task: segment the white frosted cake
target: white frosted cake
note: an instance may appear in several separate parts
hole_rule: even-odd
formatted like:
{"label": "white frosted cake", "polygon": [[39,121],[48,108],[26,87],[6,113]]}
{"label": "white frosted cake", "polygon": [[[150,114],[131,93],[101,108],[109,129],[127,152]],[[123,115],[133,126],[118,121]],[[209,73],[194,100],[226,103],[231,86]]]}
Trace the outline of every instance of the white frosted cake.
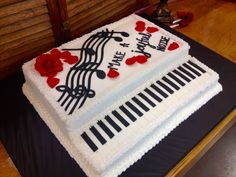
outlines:
{"label": "white frosted cake", "polygon": [[188,55],[189,47],[188,43],[150,22],[136,15],[131,15],[112,24],[107,25],[37,57],[22,66],[26,81],[22,90],[43,119],[61,143],[89,177],[113,177],[119,175],[140,158],[160,141],[177,126],[211,98],[222,90],[222,86],[218,83],[219,75],[196,59]]}

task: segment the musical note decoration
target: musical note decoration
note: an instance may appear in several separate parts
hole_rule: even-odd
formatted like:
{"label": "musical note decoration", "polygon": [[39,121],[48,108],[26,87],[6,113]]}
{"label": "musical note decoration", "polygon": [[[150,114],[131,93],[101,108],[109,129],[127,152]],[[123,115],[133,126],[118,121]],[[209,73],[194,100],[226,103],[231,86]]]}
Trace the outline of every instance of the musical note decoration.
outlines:
{"label": "musical note decoration", "polygon": [[56,87],[57,92],[58,91],[62,93],[58,100],[60,104],[68,114],[71,114],[78,109],[82,107],[88,98],[93,98],[96,94],[95,90],[91,88],[93,85],[92,80],[94,73],[98,79],[105,79],[107,75],[104,71],[99,68],[102,63],[104,59],[105,51],[105,47],[108,42],[112,39],[117,42],[122,42],[124,37],[129,37],[129,34],[126,32],[116,32],[112,30],[105,29],[92,35],[85,40],[81,47],[77,48],[67,48],[61,49],[67,51],[80,51],[80,61],[70,68],[67,74],[66,79],[64,84]]}
{"label": "musical note decoration", "polygon": [[90,62],[88,63],[84,63],[78,66],[79,67],[74,67],[71,69],[84,71],[86,72],[90,72],[88,71],[93,72],[95,72],[97,77],[100,79],[105,79],[106,75],[106,74],[103,70],[97,69],[93,69],[89,67],[98,66],[99,64],[94,62]]}
{"label": "musical note decoration", "polygon": [[[102,38],[107,38],[111,33],[114,34],[119,34],[124,37],[129,37],[129,34],[125,32],[115,32],[113,31],[109,32],[107,28],[106,31],[103,31],[94,35],[94,36]],[[111,39],[112,37],[115,41],[119,42],[122,42],[123,41],[122,37],[117,36],[112,36]]]}
{"label": "musical note decoration", "polygon": [[106,73],[102,70],[96,70],[96,74],[99,79],[105,79],[106,75]]}

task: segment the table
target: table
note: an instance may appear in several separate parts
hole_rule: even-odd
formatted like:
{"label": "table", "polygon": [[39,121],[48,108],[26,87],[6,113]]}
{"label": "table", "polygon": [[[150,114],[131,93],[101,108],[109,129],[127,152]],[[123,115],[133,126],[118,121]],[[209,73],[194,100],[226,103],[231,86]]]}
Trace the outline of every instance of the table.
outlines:
{"label": "table", "polygon": [[[123,177],[148,177],[175,176],[180,175],[203,153],[214,141],[214,137],[219,136],[219,132],[224,131],[226,127],[233,123],[234,119],[236,103],[236,65],[203,46],[181,34],[160,24],[159,25],[182,38],[189,43],[191,47],[190,54],[194,56],[220,74],[220,82],[225,90],[212,99],[183,123],[175,129],[162,141],[154,148],[147,153],[142,159],[129,168],[126,172],[121,175]],[[19,171],[23,177],[42,177],[55,176],[60,177],[77,176],[82,177],[86,175],[80,168],[50,131],[45,123],[41,119],[30,103],[22,93],[21,88],[24,81],[23,74],[20,72],[15,75],[2,81],[0,89],[1,103],[0,134],[0,138],[2,142]],[[225,119],[224,118],[231,113],[229,117]],[[224,124],[222,127],[222,120]],[[209,137],[209,131],[211,136]]]}

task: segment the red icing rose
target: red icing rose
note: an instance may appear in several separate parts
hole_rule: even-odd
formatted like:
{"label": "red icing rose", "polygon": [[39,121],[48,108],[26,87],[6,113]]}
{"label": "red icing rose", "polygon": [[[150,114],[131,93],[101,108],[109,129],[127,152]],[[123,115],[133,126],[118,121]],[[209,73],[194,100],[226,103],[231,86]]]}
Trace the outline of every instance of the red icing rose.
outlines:
{"label": "red icing rose", "polygon": [[36,58],[35,69],[39,72],[41,76],[47,77],[47,83],[49,87],[54,88],[60,81],[59,79],[55,77],[59,71],[60,72],[63,71],[63,61],[71,65],[77,63],[79,59],[77,56],[72,56],[70,52],[68,51],[61,52],[61,51],[57,49],[53,49],[47,54],[43,54],[39,56]]}
{"label": "red icing rose", "polygon": [[42,54],[36,58],[35,69],[39,72],[41,76],[52,77],[56,76],[57,73],[63,70],[63,64],[59,58],[54,55],[46,54]]}
{"label": "red icing rose", "polygon": [[59,58],[61,57],[61,51],[55,48],[56,49],[52,49],[50,52],[51,55],[56,57]]}

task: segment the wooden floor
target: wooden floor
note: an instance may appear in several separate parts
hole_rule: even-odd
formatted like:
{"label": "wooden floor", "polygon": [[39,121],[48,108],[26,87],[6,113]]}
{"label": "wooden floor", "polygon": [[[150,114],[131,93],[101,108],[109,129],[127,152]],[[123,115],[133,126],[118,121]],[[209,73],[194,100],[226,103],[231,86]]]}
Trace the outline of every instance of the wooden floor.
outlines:
{"label": "wooden floor", "polygon": [[225,57],[232,61],[236,64],[236,1],[233,2],[220,0],[177,0],[177,1],[170,3],[169,7],[174,14],[177,11],[191,11],[194,15],[194,19],[190,25],[186,27],[182,28],[175,29],[189,37],[195,40]]}
{"label": "wooden floor", "polygon": [[9,157],[6,151],[0,141],[0,177],[20,177],[20,175],[13,163]]}
{"label": "wooden floor", "polygon": [[[218,53],[230,60],[236,63],[236,15],[236,3],[228,1],[218,0],[176,0],[178,1],[171,2],[169,6],[173,13],[177,11],[191,11],[194,15],[194,19],[192,23],[188,26],[183,28],[177,28],[175,29],[195,40]],[[0,177],[20,177],[20,176],[9,157],[1,143],[0,144]]]}

